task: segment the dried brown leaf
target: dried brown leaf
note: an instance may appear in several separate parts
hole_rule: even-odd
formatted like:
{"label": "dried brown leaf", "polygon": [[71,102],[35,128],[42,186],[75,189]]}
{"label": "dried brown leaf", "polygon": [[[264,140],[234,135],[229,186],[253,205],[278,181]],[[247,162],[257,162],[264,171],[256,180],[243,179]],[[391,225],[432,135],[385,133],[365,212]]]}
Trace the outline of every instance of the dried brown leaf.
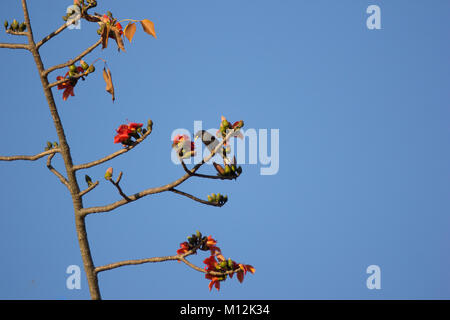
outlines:
{"label": "dried brown leaf", "polygon": [[220,165],[214,162],[213,161],[213,165],[217,171],[220,175],[224,175],[225,173],[225,172],[224,168]]}
{"label": "dried brown leaf", "polygon": [[114,38],[119,48],[119,50],[125,51],[124,44],[123,40],[118,29],[116,27],[112,27],[111,29],[114,33]]}
{"label": "dried brown leaf", "polygon": [[104,68],[103,71],[103,77],[106,84],[106,91],[110,93],[112,95],[112,99],[114,102],[115,98],[114,87],[112,82],[112,78],[110,70],[106,68]]}
{"label": "dried brown leaf", "polygon": [[132,38],[133,38],[136,31],[136,27],[135,23],[130,22],[125,28],[124,30],[124,34],[131,44]]}
{"label": "dried brown leaf", "polygon": [[157,38],[155,30],[154,23],[151,21],[147,19],[145,19],[140,21],[144,31],[149,34],[153,36],[155,39]]}
{"label": "dried brown leaf", "polygon": [[102,37],[102,49],[103,49],[107,48],[109,35],[110,29],[110,25],[105,24],[102,30],[101,39]]}

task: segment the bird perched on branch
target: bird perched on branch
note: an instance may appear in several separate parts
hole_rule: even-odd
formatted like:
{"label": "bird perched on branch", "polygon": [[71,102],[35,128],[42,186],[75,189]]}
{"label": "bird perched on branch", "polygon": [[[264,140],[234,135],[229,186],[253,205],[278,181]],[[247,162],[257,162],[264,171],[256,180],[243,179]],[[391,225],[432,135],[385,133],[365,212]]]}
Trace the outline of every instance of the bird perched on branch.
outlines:
{"label": "bird perched on branch", "polygon": [[[207,148],[212,153],[219,144],[219,140],[207,131],[205,130],[200,130],[195,134],[194,138],[196,141],[199,137]],[[231,161],[226,155],[226,150],[224,147],[224,151],[220,153],[224,159],[225,163],[231,163]]]}

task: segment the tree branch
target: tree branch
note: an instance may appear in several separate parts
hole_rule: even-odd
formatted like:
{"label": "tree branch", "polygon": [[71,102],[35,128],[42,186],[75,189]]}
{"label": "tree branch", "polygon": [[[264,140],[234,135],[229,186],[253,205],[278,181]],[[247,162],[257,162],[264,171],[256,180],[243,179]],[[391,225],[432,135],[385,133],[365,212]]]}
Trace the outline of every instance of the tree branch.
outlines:
{"label": "tree branch", "polygon": [[224,202],[225,203],[212,202],[206,201],[198,198],[192,195],[176,189],[174,188],[172,188],[167,191],[170,191],[174,193],[179,194],[186,197],[203,204],[212,206],[221,207],[226,203]]}
{"label": "tree branch", "polygon": [[25,44],[21,44],[5,43],[0,43],[0,48],[18,49],[23,49],[30,50],[30,49],[29,45]]}
{"label": "tree branch", "polygon": [[47,75],[51,72],[55,70],[70,66],[80,60],[85,56],[91,52],[97,47],[101,44],[102,40],[100,37],[93,45],[89,47],[76,57],[75,58],[68,61],[68,62],[53,66],[47,69],[43,72],[43,76]]}
{"label": "tree branch", "polygon": [[119,176],[116,182],[115,182],[111,179],[108,180],[117,188],[120,195],[127,201],[131,201],[128,197],[122,190],[119,184],[120,181],[123,173],[121,171],[119,175]]}
{"label": "tree branch", "polygon": [[123,205],[137,200],[147,195],[159,193],[167,191],[176,187],[191,177],[202,165],[210,160],[217,152],[222,146],[225,141],[228,141],[235,131],[231,129],[231,131],[216,147],[210,154],[203,159],[201,163],[195,165],[193,169],[189,170],[191,172],[186,174],[177,180],[165,185],[160,187],[150,188],[137,193],[128,197],[129,200],[120,200],[105,206],[92,207],[84,208],[80,210],[80,214],[83,216],[94,213],[107,212],[111,211]]}
{"label": "tree branch", "polygon": [[92,184],[86,189],[80,192],[79,195],[81,197],[83,196],[95,188],[99,183],[99,181],[96,181],[96,182]]}
{"label": "tree branch", "polygon": [[70,81],[72,79],[78,79],[82,77],[86,76],[90,73],[87,71],[84,72],[71,77],[62,79],[52,83],[48,84],[47,88],[49,88],[49,89],[60,84]]}
{"label": "tree branch", "polygon": [[100,164],[110,160],[133,149],[135,147],[148,137],[151,133],[152,132],[152,128],[150,128],[147,132],[134,142],[132,145],[115,152],[103,158],[87,163],[78,165],[74,165],[73,168],[75,170],[86,169]]}
{"label": "tree branch", "polygon": [[181,255],[177,255],[160,257],[147,258],[143,259],[129,260],[122,261],[98,267],[95,268],[95,273],[97,273],[110,270],[124,266],[132,265],[136,265],[148,263],[152,263],[168,261],[180,261],[184,263],[188,266],[197,271],[215,276],[223,276],[235,273],[240,271],[240,268],[224,272],[208,271],[193,264],[186,259],[186,257],[191,255],[196,254],[197,249],[193,249]]}
{"label": "tree branch", "polygon": [[53,148],[55,149],[48,150],[41,153],[37,154],[33,156],[18,155],[16,156],[0,156],[0,161],[8,161],[25,160],[34,161],[48,155],[61,152],[59,148]]}
{"label": "tree branch", "polygon": [[9,30],[4,31],[7,33],[12,35],[23,36],[27,36],[28,34],[28,32],[13,31],[8,29]]}
{"label": "tree branch", "polygon": [[189,174],[192,176],[196,176],[196,177],[212,179],[228,180],[232,180],[238,178],[235,176],[223,176],[215,175],[217,176],[201,174],[197,173],[193,173],[188,169],[186,165],[182,159],[180,159],[182,165],[184,170]]}
{"label": "tree branch", "polygon": [[53,153],[54,154],[50,154],[47,159],[47,168],[58,177],[61,182],[70,190],[71,189],[69,183],[66,178],[51,165],[51,161],[55,154]]}
{"label": "tree branch", "polygon": [[67,23],[64,23],[63,25],[51,33],[36,44],[36,49],[38,49],[45,43],[52,38],[57,35],[68,27]]}

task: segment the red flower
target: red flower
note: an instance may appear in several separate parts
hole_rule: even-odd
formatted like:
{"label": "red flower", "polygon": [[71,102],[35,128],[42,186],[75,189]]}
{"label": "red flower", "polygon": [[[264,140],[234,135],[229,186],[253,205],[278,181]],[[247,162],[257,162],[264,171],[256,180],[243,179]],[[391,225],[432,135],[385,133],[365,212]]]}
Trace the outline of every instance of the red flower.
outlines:
{"label": "red flower", "polygon": [[177,150],[180,154],[180,155],[183,159],[185,158],[192,157],[196,154],[194,142],[189,139],[191,138],[187,135],[176,135],[174,139],[172,145],[173,148],[177,148]]}
{"label": "red flower", "polygon": [[[63,100],[66,101],[69,96],[74,96],[74,86],[70,80],[67,81],[57,85],[58,90],[60,90],[64,89],[63,96]],[[57,76],[57,80],[59,81],[65,79],[65,77]]]}
{"label": "red flower", "polygon": [[120,143],[127,144],[127,140],[128,142],[131,137],[139,138],[136,132],[138,128],[142,127],[143,125],[144,124],[136,123],[130,123],[127,125],[124,124],[119,126],[119,128],[115,131],[118,133],[114,138],[114,143]]}
{"label": "red flower", "polygon": [[207,240],[206,244],[207,246],[210,250],[212,256],[216,255],[216,252],[221,253],[221,249],[220,248],[216,246],[217,242],[215,239],[213,239],[211,235],[207,237]]}
{"label": "red flower", "polygon": [[239,281],[240,282],[242,283],[247,272],[248,271],[254,274],[255,270],[255,268],[254,267],[250,265],[238,264],[240,271],[237,272],[237,277]]}
{"label": "red flower", "polygon": [[180,244],[180,249],[177,250],[177,254],[180,255],[181,255],[189,251],[189,246],[188,242],[184,242]]}
{"label": "red flower", "polygon": [[135,131],[139,128],[140,128],[144,125],[141,123],[129,123],[128,125],[128,129],[134,132]]}
{"label": "red flower", "polygon": [[208,275],[210,274],[206,274],[205,277],[206,279],[210,279],[211,280],[208,286],[210,291],[211,291],[213,286],[219,291],[220,289],[220,281],[222,281],[219,277]]}
{"label": "red flower", "polygon": [[120,35],[124,34],[123,33],[123,29],[120,23],[116,23],[115,25],[118,30]]}

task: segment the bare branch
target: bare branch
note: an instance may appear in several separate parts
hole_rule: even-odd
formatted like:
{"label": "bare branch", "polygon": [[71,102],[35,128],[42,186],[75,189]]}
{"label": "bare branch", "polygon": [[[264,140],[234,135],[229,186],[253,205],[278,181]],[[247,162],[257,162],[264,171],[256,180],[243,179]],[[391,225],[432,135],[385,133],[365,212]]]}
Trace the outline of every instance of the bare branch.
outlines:
{"label": "bare branch", "polygon": [[5,43],[0,43],[0,48],[18,49],[23,49],[30,50],[30,49],[29,45],[25,44],[21,44]]}
{"label": "bare branch", "polygon": [[13,31],[8,29],[9,30],[4,31],[7,33],[13,35],[24,36],[28,36],[28,32]]}
{"label": "bare branch", "polygon": [[116,182],[115,182],[111,179],[108,180],[117,188],[120,195],[127,201],[132,201],[128,197],[122,190],[119,184],[119,182],[122,176],[122,172],[120,172],[119,176]]}
{"label": "bare branch", "polygon": [[225,203],[211,202],[200,199],[192,195],[176,189],[174,188],[168,190],[174,193],[179,194],[188,198],[206,205],[214,206],[218,207],[222,207]]}
{"label": "bare branch", "polygon": [[47,163],[47,168],[58,177],[62,184],[63,183],[69,190],[71,189],[69,183],[66,178],[51,165],[51,161],[55,154],[53,153],[48,156]]}
{"label": "bare branch", "polygon": [[223,276],[235,273],[241,271],[240,268],[224,272],[208,271],[193,264],[186,259],[186,257],[191,255],[196,254],[197,249],[193,249],[181,255],[177,255],[160,257],[147,258],[143,259],[129,260],[122,261],[98,267],[95,268],[95,273],[97,273],[110,270],[124,266],[132,265],[136,265],[148,263],[152,263],[168,261],[180,261],[186,264],[186,265],[199,272],[216,276]]}
{"label": "bare branch", "polygon": [[128,197],[129,200],[120,200],[105,206],[93,207],[84,208],[80,210],[80,214],[83,216],[93,213],[108,212],[113,210],[123,205],[139,199],[147,195],[159,193],[167,191],[176,187],[191,177],[202,165],[210,160],[222,146],[225,141],[228,141],[235,131],[233,129],[216,147],[210,154],[203,159],[201,163],[195,165],[193,169],[189,170],[190,172],[186,174],[177,180],[165,185],[160,187],[150,188],[137,193]]}
{"label": "bare branch", "polygon": [[67,23],[64,23],[63,25],[51,33],[36,44],[36,49],[38,49],[45,43],[52,38],[57,35],[68,27]]}
{"label": "bare branch", "polygon": [[95,272],[98,273],[104,271],[111,270],[120,267],[130,265],[137,265],[147,263],[162,262],[164,261],[179,260],[178,254],[173,256],[159,257],[142,259],[122,261],[102,266],[98,267],[95,268]]}
{"label": "bare branch", "polygon": [[55,70],[67,67],[75,63],[91,52],[97,47],[101,44],[102,40],[101,38],[91,46],[89,47],[76,57],[75,58],[68,61],[68,62],[53,66],[47,69],[43,72],[43,76],[47,75],[51,72]]}
{"label": "bare branch", "polygon": [[83,164],[78,165],[74,165],[73,168],[75,170],[86,169],[100,164],[110,160],[133,149],[135,147],[148,137],[152,131],[151,127],[147,132],[134,142],[132,145],[115,152],[105,157],[98,160]]}
{"label": "bare branch", "polygon": [[34,161],[39,159],[47,155],[48,155],[61,152],[59,148],[53,148],[55,149],[48,150],[41,153],[37,154],[33,156],[18,155],[16,156],[0,156],[0,161],[8,161],[25,160]]}
{"label": "bare branch", "polygon": [[186,165],[182,159],[180,159],[182,165],[184,170],[192,176],[194,176],[204,178],[213,179],[228,180],[232,180],[237,178],[237,176],[223,176],[215,175],[217,176],[201,174],[197,173],[193,173],[188,169]]}
{"label": "bare branch", "polygon": [[79,195],[81,197],[83,196],[92,190],[97,186],[99,185],[99,181],[96,181],[96,182],[92,184],[86,189],[80,192]]}

